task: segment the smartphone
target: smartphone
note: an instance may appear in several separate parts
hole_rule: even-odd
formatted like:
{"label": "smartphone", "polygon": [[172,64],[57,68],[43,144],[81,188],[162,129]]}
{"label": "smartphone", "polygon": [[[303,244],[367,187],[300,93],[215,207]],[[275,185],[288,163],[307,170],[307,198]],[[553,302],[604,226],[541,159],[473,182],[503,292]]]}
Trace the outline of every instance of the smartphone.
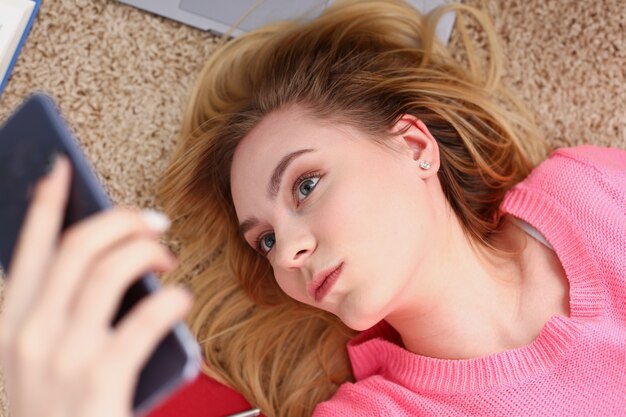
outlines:
{"label": "smartphone", "polygon": [[[5,272],[9,270],[10,263],[35,184],[45,173],[53,153],[64,153],[69,159],[73,168],[70,192],[63,224],[63,230],[75,223],[103,210],[110,209],[113,205],[93,171],[79,144],[71,133],[52,99],[44,93],[39,92],[30,96],[0,127],[0,264]],[[134,393],[133,410],[135,416],[145,415],[173,393],[198,375],[200,360],[200,348],[186,325],[181,320],[162,340],[142,370]],[[140,277],[125,293],[111,325],[113,328],[128,313],[137,302],[160,287],[158,278],[151,273]]]}

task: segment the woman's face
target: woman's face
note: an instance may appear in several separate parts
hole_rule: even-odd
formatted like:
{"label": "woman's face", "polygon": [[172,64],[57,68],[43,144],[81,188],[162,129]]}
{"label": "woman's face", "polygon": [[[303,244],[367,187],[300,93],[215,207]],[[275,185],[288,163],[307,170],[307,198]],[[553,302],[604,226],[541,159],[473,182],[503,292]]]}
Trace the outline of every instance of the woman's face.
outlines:
{"label": "woman's face", "polygon": [[[403,299],[403,295],[426,283],[419,280],[420,265],[431,255],[432,247],[429,237],[437,232],[433,219],[433,205],[429,203],[426,179],[437,182],[438,156],[437,149],[431,149],[434,141],[424,126],[425,133],[414,125],[406,134],[394,136],[390,140],[400,152],[393,152],[377,144],[355,129],[347,126],[320,122],[295,106],[270,113],[238,144],[231,167],[231,191],[239,222],[247,224],[244,238],[249,245],[266,256],[272,267],[278,284],[286,294],[299,301],[335,314],[347,325],[356,330],[368,329],[404,303],[419,301]],[[328,280],[319,290],[314,280],[318,273],[341,266],[338,277],[330,289]],[[430,160],[433,165],[429,171],[420,170],[418,159]]]}

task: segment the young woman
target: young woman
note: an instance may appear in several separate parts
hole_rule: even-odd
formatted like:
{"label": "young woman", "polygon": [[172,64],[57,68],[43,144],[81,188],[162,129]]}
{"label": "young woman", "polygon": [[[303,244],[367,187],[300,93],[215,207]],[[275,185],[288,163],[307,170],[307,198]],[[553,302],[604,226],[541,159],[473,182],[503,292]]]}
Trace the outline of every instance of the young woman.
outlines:
{"label": "young woman", "polygon": [[[464,5],[450,5],[424,16],[400,1],[339,1],[313,22],[273,24],[226,43],[213,53],[198,81],[181,130],[179,144],[161,187],[165,211],[172,220],[172,237],[181,246],[177,269],[157,248],[146,222],[125,211],[100,215],[76,229],[55,248],[51,236],[58,224],[46,224],[46,230],[29,224],[11,284],[22,280],[24,298],[32,299],[37,277],[45,272],[57,277],[60,294],[67,300],[75,276],[122,275],[104,306],[93,305],[85,294],[76,295],[77,307],[104,317],[135,271],[150,265],[169,271],[166,282],[189,282],[195,297],[188,321],[204,350],[207,374],[237,389],[267,416],[442,415],[614,415],[626,412],[626,305],[626,151],[590,146],[553,150],[544,142],[524,107],[500,81],[502,57],[486,14]],[[103,354],[88,340],[84,351],[74,351],[103,394],[80,397],[77,409],[97,410],[102,401],[113,402],[121,415],[129,393],[99,364],[121,356],[121,346],[136,346],[117,370],[131,376],[140,352],[157,338],[132,335],[133,321],[117,335],[102,331],[95,345],[114,345]],[[490,44],[490,61],[484,77],[463,35],[470,66],[464,69],[434,37],[437,19],[450,10],[473,15],[484,28]],[[28,341],[41,336],[45,303],[32,320],[9,291],[6,319],[12,330],[2,335],[5,351],[30,356]],[[68,170],[61,163],[33,205],[33,223],[46,223],[40,213],[48,203],[58,208]],[[26,377],[41,367],[15,364],[9,375],[9,395],[18,403],[16,417],[28,415]],[[184,312],[184,300],[174,302],[167,291],[144,308],[162,308],[159,332]],[[67,349],[44,355],[35,349],[35,364],[53,362],[62,370]],[[37,249],[40,243],[48,255],[36,265],[26,262],[24,253]],[[87,232],[100,237],[95,247],[84,248],[77,244]],[[11,337],[27,321],[17,350]],[[54,319],[51,334],[63,325]],[[46,306],[50,309],[62,301],[52,300]]]}

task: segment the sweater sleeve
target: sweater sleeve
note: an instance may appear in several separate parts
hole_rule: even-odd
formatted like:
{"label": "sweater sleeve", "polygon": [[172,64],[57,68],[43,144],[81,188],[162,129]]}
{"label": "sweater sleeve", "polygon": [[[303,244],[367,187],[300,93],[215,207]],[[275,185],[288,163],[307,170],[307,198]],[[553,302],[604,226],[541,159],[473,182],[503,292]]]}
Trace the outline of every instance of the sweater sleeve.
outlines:
{"label": "sweater sleeve", "polygon": [[368,398],[359,395],[362,388],[359,384],[344,383],[339,389],[332,398],[317,405],[312,416],[313,417],[344,417],[374,415],[379,416],[393,416],[386,409],[386,405],[382,398],[382,393],[376,393]]}
{"label": "sweater sleeve", "polygon": [[626,232],[626,151],[620,149],[585,145],[571,148],[560,148],[554,151],[547,160],[534,169],[523,183],[517,185],[520,187],[542,193],[558,203],[559,208],[567,212],[572,221],[590,237],[600,232],[611,231],[605,229],[609,226],[615,231],[622,231],[620,239],[607,243],[611,245],[622,243]]}
{"label": "sweater sleeve", "polygon": [[602,272],[605,288],[611,296],[611,302],[621,313],[622,318],[626,321],[626,309],[623,301],[626,294],[626,151],[616,148],[585,145],[569,148],[559,148],[552,153],[549,158],[532,171],[520,187],[544,194],[552,200],[555,208],[566,213],[569,220],[580,235],[579,239],[585,245],[577,250],[588,250]]}
{"label": "sweater sleeve", "polygon": [[438,415],[434,413],[428,413],[422,404],[408,388],[395,384],[387,380],[380,375],[376,375],[354,383],[347,382],[341,385],[332,398],[317,405],[313,413],[312,417],[342,417],[365,416],[390,417],[416,417]]}
{"label": "sweater sleeve", "polygon": [[584,165],[595,171],[596,175],[604,182],[604,189],[608,197],[612,198],[621,207],[626,211],[626,150],[610,147],[601,147],[588,145],[578,146],[578,147],[558,149],[555,154],[565,157]]}
{"label": "sweater sleeve", "polygon": [[364,415],[373,415],[374,409],[368,408],[370,405],[361,401],[353,397],[353,390],[357,389],[355,385],[349,384],[343,384],[331,399],[318,404],[314,410],[312,417],[344,417]]}

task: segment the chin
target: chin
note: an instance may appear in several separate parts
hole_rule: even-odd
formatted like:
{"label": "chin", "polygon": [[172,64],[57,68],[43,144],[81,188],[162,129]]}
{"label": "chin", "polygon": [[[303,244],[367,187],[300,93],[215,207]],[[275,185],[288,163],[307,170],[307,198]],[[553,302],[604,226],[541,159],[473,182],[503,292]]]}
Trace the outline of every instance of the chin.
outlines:
{"label": "chin", "polygon": [[340,301],[336,306],[335,313],[340,320],[347,326],[356,331],[364,331],[374,326],[386,317],[386,313],[388,309],[388,299],[384,294],[373,297],[366,292],[360,291],[358,292],[351,292]]}
{"label": "chin", "polygon": [[368,329],[372,327],[381,321],[385,317],[380,317],[377,315],[367,314],[363,314],[345,313],[341,312],[338,316],[343,323],[350,328],[356,331],[363,331]]}

